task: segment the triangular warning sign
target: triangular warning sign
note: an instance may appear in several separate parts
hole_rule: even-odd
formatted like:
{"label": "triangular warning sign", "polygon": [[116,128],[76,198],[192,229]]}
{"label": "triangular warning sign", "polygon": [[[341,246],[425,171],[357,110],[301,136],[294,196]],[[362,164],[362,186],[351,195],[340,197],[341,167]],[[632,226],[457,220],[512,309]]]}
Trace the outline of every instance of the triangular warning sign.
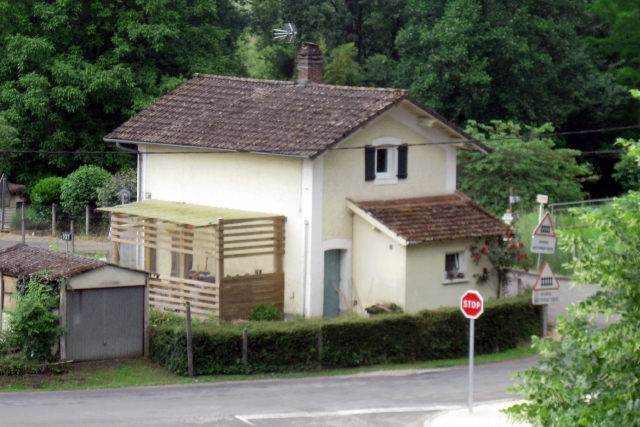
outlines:
{"label": "triangular warning sign", "polygon": [[555,231],[549,214],[548,212],[538,225],[533,234],[535,236],[556,237]]}
{"label": "triangular warning sign", "polygon": [[555,274],[552,270],[548,262],[546,260],[543,265],[539,275],[533,287],[533,291],[550,290],[558,290],[560,287],[560,285]]}

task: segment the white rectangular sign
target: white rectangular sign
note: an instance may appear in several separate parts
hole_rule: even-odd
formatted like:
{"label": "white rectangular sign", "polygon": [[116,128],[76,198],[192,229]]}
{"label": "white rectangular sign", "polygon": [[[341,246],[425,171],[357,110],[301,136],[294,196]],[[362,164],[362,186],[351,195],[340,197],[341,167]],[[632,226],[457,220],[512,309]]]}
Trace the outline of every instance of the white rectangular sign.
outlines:
{"label": "white rectangular sign", "polygon": [[541,290],[532,292],[532,303],[535,305],[541,305],[553,303],[558,301],[559,295],[559,290]]}
{"label": "white rectangular sign", "polygon": [[531,243],[531,252],[535,253],[548,254],[554,254],[556,249],[556,237],[542,236],[537,236],[533,235]]}
{"label": "white rectangular sign", "polygon": [[548,202],[548,195],[537,194],[537,202],[543,204],[547,204]]}

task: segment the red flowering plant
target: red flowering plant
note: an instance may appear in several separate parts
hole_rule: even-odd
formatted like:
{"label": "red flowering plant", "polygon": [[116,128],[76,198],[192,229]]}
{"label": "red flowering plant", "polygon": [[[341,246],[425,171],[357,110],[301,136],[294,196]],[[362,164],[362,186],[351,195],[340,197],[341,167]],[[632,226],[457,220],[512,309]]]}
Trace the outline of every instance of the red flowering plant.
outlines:
{"label": "red flowering plant", "polygon": [[474,264],[478,265],[484,260],[489,260],[490,268],[484,267],[482,273],[473,275],[479,285],[487,283],[493,276],[497,277],[498,286],[497,293],[498,298],[502,297],[503,293],[509,282],[509,273],[511,269],[518,268],[527,270],[533,266],[533,263],[525,249],[524,243],[520,241],[520,237],[516,234],[506,234],[505,236],[493,239],[487,239],[483,245],[477,244],[470,247],[472,257]]}

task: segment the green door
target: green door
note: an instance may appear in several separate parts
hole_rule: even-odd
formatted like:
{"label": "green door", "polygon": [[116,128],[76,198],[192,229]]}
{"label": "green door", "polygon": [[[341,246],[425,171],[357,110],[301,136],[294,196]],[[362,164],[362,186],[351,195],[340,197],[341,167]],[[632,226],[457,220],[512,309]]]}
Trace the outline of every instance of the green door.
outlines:
{"label": "green door", "polygon": [[338,292],[340,288],[340,260],[341,250],[329,250],[324,252],[324,301],[323,316],[329,318],[338,317],[340,312],[339,306],[340,296]]}

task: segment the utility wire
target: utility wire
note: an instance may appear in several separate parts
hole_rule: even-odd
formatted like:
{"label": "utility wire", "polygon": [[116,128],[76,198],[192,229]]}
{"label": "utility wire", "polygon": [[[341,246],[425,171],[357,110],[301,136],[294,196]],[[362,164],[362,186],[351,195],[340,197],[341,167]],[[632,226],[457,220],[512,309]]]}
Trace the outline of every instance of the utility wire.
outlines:
{"label": "utility wire", "polygon": [[[300,147],[270,149],[269,151],[225,149],[218,149],[210,147],[203,147],[194,151],[166,151],[144,152],[138,153],[147,155],[220,154],[243,153],[266,154],[309,153],[320,151],[358,150],[365,149],[365,145],[356,147],[341,147],[299,148]],[[537,138],[546,138],[573,135],[580,135],[609,132],[636,129],[640,129],[640,125],[572,131],[492,138],[482,140],[470,139],[459,139],[455,141],[433,142],[418,143],[405,145],[410,147],[417,146],[451,145],[469,142],[483,142],[514,140],[525,140]],[[7,154],[37,154],[60,155],[133,155],[137,153],[119,150],[113,151],[81,150],[77,151],[67,150],[26,150],[2,149],[0,153]],[[578,151],[575,155],[594,155],[623,153],[625,150],[607,150],[582,152]],[[495,151],[490,154],[516,154],[508,151]],[[395,145],[380,145],[375,148],[384,148],[395,147]],[[185,148],[196,149],[192,145]],[[574,154],[567,153],[567,155],[574,156]]]}

